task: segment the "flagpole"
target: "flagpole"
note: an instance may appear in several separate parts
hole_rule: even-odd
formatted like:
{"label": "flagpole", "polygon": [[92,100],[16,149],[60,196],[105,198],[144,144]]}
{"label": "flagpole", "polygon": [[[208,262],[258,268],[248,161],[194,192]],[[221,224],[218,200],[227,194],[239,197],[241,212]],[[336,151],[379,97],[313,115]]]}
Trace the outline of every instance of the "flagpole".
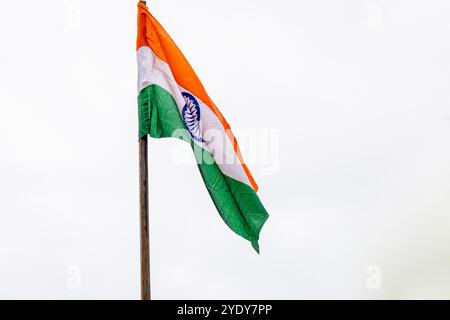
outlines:
{"label": "flagpole", "polygon": [[[149,227],[149,197],[148,174],[148,138],[146,136],[139,139],[139,172],[140,212],[140,247],[141,291],[141,300],[151,300],[150,271],[150,250]],[[146,4],[146,1],[139,1],[145,4]]]}

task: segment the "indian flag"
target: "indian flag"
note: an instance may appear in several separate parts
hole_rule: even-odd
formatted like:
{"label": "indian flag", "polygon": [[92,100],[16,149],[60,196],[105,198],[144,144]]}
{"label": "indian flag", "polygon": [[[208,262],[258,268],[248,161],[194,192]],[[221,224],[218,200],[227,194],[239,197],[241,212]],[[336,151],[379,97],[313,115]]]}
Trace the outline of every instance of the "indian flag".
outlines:
{"label": "indian flag", "polygon": [[262,227],[268,218],[268,214],[257,196],[258,187],[243,159],[237,142],[227,121],[208,95],[193,69],[177,46],[160,24],[150,13],[146,5],[141,2],[138,6],[138,33],[137,42],[139,133],[140,138],[148,134],[154,138],[164,138],[175,137],[189,142],[194,152],[202,178],[211,197],[222,219],[235,233],[250,241],[254,249],[259,253],[258,241]]}

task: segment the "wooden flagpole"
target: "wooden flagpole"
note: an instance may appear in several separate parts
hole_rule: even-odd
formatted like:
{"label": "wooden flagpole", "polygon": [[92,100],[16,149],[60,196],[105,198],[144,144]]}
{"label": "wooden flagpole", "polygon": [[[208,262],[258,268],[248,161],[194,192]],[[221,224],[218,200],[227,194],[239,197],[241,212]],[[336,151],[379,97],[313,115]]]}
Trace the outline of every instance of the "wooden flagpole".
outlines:
{"label": "wooden flagpole", "polygon": [[[141,276],[141,300],[151,300],[150,271],[150,250],[149,227],[149,197],[148,174],[148,139],[146,135],[145,137],[139,139],[139,164],[140,172],[139,176],[140,192],[140,244]],[[139,1],[145,4],[146,4],[146,1]]]}
{"label": "wooden flagpole", "polygon": [[139,140],[140,183],[140,237],[141,283],[141,296],[142,300],[151,300],[150,279],[150,252],[149,229],[149,204],[148,181],[148,138],[145,136]]}

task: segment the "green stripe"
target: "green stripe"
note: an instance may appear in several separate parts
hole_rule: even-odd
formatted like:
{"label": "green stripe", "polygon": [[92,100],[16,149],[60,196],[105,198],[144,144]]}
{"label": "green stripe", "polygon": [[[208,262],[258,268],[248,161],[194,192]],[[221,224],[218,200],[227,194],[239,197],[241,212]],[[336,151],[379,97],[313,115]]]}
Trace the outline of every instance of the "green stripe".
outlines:
{"label": "green stripe", "polygon": [[[223,174],[213,158],[210,152],[198,146],[186,133],[184,124],[179,113],[175,100],[169,92],[157,85],[152,85],[142,90],[138,98],[139,106],[139,138],[148,134],[154,138],[163,138],[176,137],[190,142],[198,163],[199,169],[207,189],[220,215],[227,225],[236,233],[251,242],[255,250],[259,253],[259,247],[258,242],[261,229],[268,218],[268,214],[253,189],[247,185]],[[173,134],[178,131],[179,137]],[[179,133],[181,128],[185,134]]]}

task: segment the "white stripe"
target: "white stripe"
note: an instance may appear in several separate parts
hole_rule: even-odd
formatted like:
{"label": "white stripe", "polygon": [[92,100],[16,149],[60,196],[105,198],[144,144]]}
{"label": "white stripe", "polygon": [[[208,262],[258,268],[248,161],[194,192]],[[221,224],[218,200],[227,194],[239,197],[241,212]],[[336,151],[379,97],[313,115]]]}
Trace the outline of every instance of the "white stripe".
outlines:
{"label": "white stripe", "polygon": [[138,49],[137,53],[138,67],[138,92],[147,87],[153,84],[158,85],[171,93],[177,104],[180,114],[185,104],[185,101],[182,92],[187,92],[193,95],[199,103],[201,116],[200,129],[206,142],[202,143],[194,140],[198,145],[207,150],[212,154],[222,173],[234,179],[251,186],[248,178],[235,152],[232,144],[228,137],[222,124],[219,119],[210,108],[192,93],[178,85],[174,78],[170,68],[168,64],[157,57],[150,47],[144,47]]}

